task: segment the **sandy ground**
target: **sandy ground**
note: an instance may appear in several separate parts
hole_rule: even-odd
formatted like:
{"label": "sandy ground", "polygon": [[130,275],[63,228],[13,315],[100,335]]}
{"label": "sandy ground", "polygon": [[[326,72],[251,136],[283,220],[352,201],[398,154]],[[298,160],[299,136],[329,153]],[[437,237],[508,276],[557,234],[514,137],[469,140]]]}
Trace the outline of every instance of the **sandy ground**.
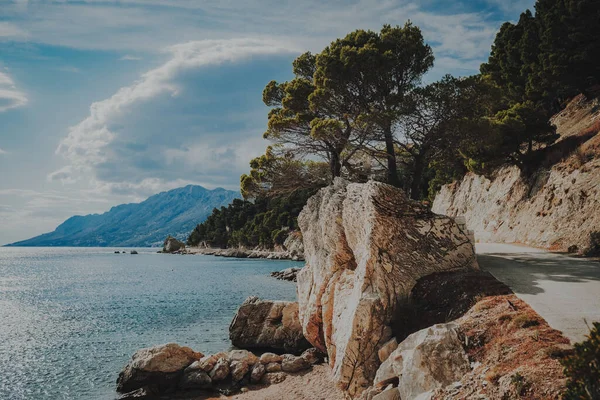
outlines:
{"label": "sandy ground", "polygon": [[284,382],[266,387],[262,386],[250,387],[250,391],[232,396],[202,397],[193,400],[222,400],[226,399],[233,400],[344,400],[345,398],[341,390],[337,389],[335,385],[331,380],[331,371],[327,364],[315,365],[312,370],[302,374],[288,375]]}
{"label": "sandy ground", "polygon": [[570,339],[576,342],[584,340],[589,331],[588,325],[596,321],[600,321],[600,263],[596,260],[577,258],[519,245],[487,243],[476,243],[479,265],[483,270],[488,271],[511,288],[517,296],[526,302],[554,328],[560,330]]}

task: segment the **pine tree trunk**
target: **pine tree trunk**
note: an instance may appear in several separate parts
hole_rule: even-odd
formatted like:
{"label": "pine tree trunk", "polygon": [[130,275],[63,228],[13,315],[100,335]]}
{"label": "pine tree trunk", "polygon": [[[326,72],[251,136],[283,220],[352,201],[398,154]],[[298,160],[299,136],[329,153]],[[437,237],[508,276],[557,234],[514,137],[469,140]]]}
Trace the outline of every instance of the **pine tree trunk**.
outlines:
{"label": "pine tree trunk", "polygon": [[391,125],[392,124],[388,123],[384,128],[384,137],[386,146],[387,160],[387,165],[388,169],[387,174],[387,183],[396,187],[400,187],[400,182],[398,174],[395,151],[394,140]]}
{"label": "pine tree trunk", "polygon": [[330,169],[332,180],[332,182],[335,177],[340,177],[341,175],[341,165],[340,156],[341,155],[336,152],[332,152],[331,154],[330,163]]}
{"label": "pine tree trunk", "polygon": [[421,194],[421,182],[423,175],[423,171],[425,166],[424,159],[423,155],[418,155],[415,159],[413,177],[411,184],[410,194],[410,198],[414,200],[420,200]]}

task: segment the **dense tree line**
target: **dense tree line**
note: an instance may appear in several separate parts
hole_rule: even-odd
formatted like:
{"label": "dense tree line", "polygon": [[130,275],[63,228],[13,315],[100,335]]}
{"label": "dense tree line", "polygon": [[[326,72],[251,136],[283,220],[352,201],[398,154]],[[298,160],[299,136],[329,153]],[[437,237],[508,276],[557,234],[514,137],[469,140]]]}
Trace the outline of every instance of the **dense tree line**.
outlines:
{"label": "dense tree line", "polygon": [[[269,245],[282,227],[273,223],[277,212],[291,212],[274,205],[287,200],[288,193],[311,193],[338,177],[358,182],[376,179],[404,189],[411,198],[419,200],[430,197],[444,184],[472,171],[485,174],[504,164],[517,165],[526,175],[534,164],[536,152],[554,143],[559,136],[548,118],[563,106],[568,98],[588,91],[589,86],[600,84],[600,3],[596,0],[537,0],[534,14],[527,9],[516,23],[504,23],[496,36],[488,61],[482,65],[478,75],[458,78],[447,75],[438,81],[423,85],[422,78],[434,64],[434,55],[418,27],[409,22],[402,26],[385,25],[379,32],[358,30],[334,41],[318,54],[303,53],[292,64],[293,79],[285,82],[269,81],[263,92],[263,101],[270,109],[264,138],[271,142],[264,155],[251,161],[250,172],[241,176],[241,195],[254,203],[238,202],[226,209],[216,211],[206,223],[199,225],[190,238],[193,243],[206,240],[216,245]],[[232,226],[231,215],[243,215],[247,222]]]}
{"label": "dense tree line", "polygon": [[311,190],[298,190],[279,197],[263,197],[250,201],[236,199],[227,207],[222,207],[213,211],[206,221],[198,225],[192,232],[187,241],[188,245],[196,246],[203,243],[210,247],[247,247],[251,248],[258,247],[269,249],[282,244],[290,231],[298,229],[297,218],[308,198],[315,193]]}

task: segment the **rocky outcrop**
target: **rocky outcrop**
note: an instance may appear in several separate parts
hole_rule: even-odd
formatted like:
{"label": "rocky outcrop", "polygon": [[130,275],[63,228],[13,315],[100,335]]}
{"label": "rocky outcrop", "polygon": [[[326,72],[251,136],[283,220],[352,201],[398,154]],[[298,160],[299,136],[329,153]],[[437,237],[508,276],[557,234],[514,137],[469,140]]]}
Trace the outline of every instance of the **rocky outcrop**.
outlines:
{"label": "rocky outcrop", "polygon": [[477,268],[473,247],[469,239],[451,218],[432,213],[423,205],[409,200],[401,190],[382,183],[350,184],[337,178],[333,185],[323,189],[310,199],[299,217],[307,264],[298,275],[298,291],[301,321],[305,337],[321,351],[327,352],[335,381],[353,397],[370,385],[379,366],[378,350],[394,336],[391,328],[398,306],[407,299],[410,291],[420,277],[441,271]]}
{"label": "rocky outcrop", "polygon": [[163,250],[161,250],[165,253],[172,253],[184,250],[185,248],[185,244],[177,239],[169,235],[165,240],[163,246]]}
{"label": "rocky outcrop", "polygon": [[284,381],[288,373],[296,373],[310,369],[316,364],[322,362],[322,358],[316,349],[308,349],[299,356],[288,354],[281,356],[271,353],[265,353],[260,358],[246,350],[234,350],[207,356],[197,353],[186,347],[180,347],[174,343],[145,349],[139,350],[120,374],[117,383],[117,391],[123,393],[118,399],[144,399],[155,398],[166,393],[174,393],[180,391],[204,391],[219,392],[223,394],[232,394],[251,383],[265,385],[276,384]]}
{"label": "rocky outcrop", "polygon": [[300,270],[300,268],[295,268],[291,267],[280,271],[276,271],[271,273],[270,276],[280,280],[283,280],[296,282],[297,280],[297,274]]}
{"label": "rocky outcrop", "polygon": [[220,249],[204,247],[197,247],[193,248],[187,248],[185,252],[187,254],[195,254],[210,255],[222,257],[237,258],[255,258],[279,260],[303,261],[304,257],[302,253],[293,253],[289,251],[280,249],[280,250],[247,249],[243,248],[232,248]]}
{"label": "rocky outcrop", "polygon": [[298,353],[312,347],[304,337],[298,314],[298,303],[293,302],[262,300],[253,296],[245,300],[238,310],[231,323],[229,330],[232,343],[235,347],[250,349],[255,348]]}
{"label": "rocky outcrop", "polygon": [[295,259],[300,261],[304,260],[304,247],[301,232],[297,231],[291,231],[284,242],[283,246],[287,252],[290,256],[290,259]]}
{"label": "rocky outcrop", "polygon": [[465,217],[468,228],[474,230],[477,240],[483,242],[493,242],[520,243],[557,251],[569,251],[589,255],[600,254],[600,158],[584,164],[582,168],[570,170],[557,165],[549,170],[539,171],[530,179],[524,178],[517,167],[506,167],[498,171],[495,179],[490,179],[471,173],[467,174],[461,181],[443,187],[437,195],[433,204],[433,211],[445,215]]}
{"label": "rocky outcrop", "polygon": [[553,146],[537,151],[534,155],[539,165],[525,175],[516,167],[505,167],[498,170],[489,178],[469,172],[462,180],[444,186],[436,196],[433,206],[433,212],[451,216],[464,216],[469,229],[474,230],[477,241],[492,242],[520,243],[556,251],[573,252],[585,255],[600,255],[600,98],[587,99],[582,95],[576,97],[560,112],[551,119],[561,137]]}
{"label": "rocky outcrop", "polygon": [[403,340],[379,368],[373,386],[362,392],[361,400],[373,400],[399,398],[403,400],[484,399],[515,399],[519,398],[542,399],[560,399],[565,387],[564,372],[559,360],[572,351],[567,339],[551,327],[524,302],[512,295],[493,295],[476,301],[468,312],[453,322],[431,326],[410,335]]}
{"label": "rocky outcrop", "polygon": [[397,387],[400,398],[407,400],[429,396],[436,389],[445,387],[461,379],[463,375],[471,370],[469,360],[459,337],[456,324],[451,323],[435,325],[412,334],[399,344],[397,348],[378,369],[374,382],[375,386],[384,387],[393,382],[398,382]]}
{"label": "rocky outcrop", "polygon": [[136,352],[132,357],[130,361],[124,369],[119,375],[117,382],[117,391],[121,393],[125,393],[148,387],[156,388],[159,392],[168,392],[174,390],[177,386],[185,368],[197,360],[204,356],[200,353],[194,352],[190,347],[182,347],[174,343],[173,343],[142,349]]}

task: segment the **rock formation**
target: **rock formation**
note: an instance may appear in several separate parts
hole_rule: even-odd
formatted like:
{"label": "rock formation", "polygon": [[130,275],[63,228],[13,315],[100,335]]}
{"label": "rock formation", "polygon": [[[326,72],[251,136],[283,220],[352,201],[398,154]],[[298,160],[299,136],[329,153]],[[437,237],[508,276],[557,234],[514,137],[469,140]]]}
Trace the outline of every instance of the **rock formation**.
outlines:
{"label": "rock formation", "polygon": [[461,379],[463,375],[471,371],[469,360],[458,335],[456,323],[435,325],[412,334],[399,344],[394,352],[382,363],[377,372],[374,382],[375,386],[380,386],[384,387],[393,382],[398,382],[397,389],[401,398],[406,400],[418,398],[439,388],[443,388]]}
{"label": "rock formation", "polygon": [[401,190],[382,183],[350,184],[337,178],[333,185],[323,189],[310,199],[299,217],[307,264],[298,275],[298,291],[301,321],[305,337],[318,349],[328,354],[334,378],[342,389],[354,397],[371,384],[380,363],[377,351],[394,336],[391,328],[397,306],[406,300],[411,289],[419,278],[439,271],[477,268],[473,247],[466,235],[451,218],[434,214],[421,204],[409,200]]}
{"label": "rock formation", "polygon": [[248,298],[240,307],[231,323],[229,330],[231,340],[233,345],[240,348],[249,348],[269,349],[297,353],[312,347],[304,337],[298,314],[298,303],[294,302],[261,300],[254,296]]}
{"label": "rock formation", "polygon": [[301,261],[304,260],[304,247],[301,232],[295,231],[291,231],[284,242],[283,246],[287,252],[290,256],[290,259],[297,260]]}
{"label": "rock formation", "polygon": [[288,354],[281,356],[271,353],[265,353],[260,358],[247,350],[236,350],[205,356],[186,347],[180,347],[174,343],[140,350],[135,354],[119,376],[117,383],[117,391],[122,394],[119,399],[155,398],[166,393],[173,393],[179,391],[217,391],[230,394],[240,390],[249,383],[267,385],[279,383],[286,379],[287,373],[295,373],[310,369],[314,365],[323,361],[316,349],[308,349],[299,356]]}
{"label": "rock formation", "polygon": [[300,270],[300,268],[295,268],[291,267],[280,271],[276,271],[271,273],[270,276],[277,278],[275,279],[290,281],[296,282],[297,280],[297,274]]}
{"label": "rock formation", "polygon": [[551,118],[561,136],[556,144],[537,153],[545,158],[536,169],[526,176],[516,167],[504,167],[495,172],[493,177],[487,178],[470,172],[460,181],[444,186],[437,195],[433,204],[433,211],[444,215],[465,217],[468,228],[474,230],[476,239],[482,242],[515,242],[558,251],[568,251],[588,255],[600,254],[600,98],[589,100],[580,95],[574,98],[565,109]]}
{"label": "rock formation", "polygon": [[437,195],[433,204],[433,210],[438,213],[453,216],[461,215],[465,217],[468,228],[474,230],[477,240],[483,242],[515,242],[560,251],[569,251],[592,255],[600,251],[600,159],[585,163],[586,168],[571,170],[561,168],[557,165],[548,171],[540,171],[530,180],[523,178],[518,167],[506,167],[498,171],[495,179],[490,179],[469,172],[461,181],[444,186]]}
{"label": "rock formation", "polygon": [[117,391],[123,393],[134,391],[148,386],[157,388],[158,392],[166,392],[174,390],[177,386],[185,368],[197,360],[203,357],[203,355],[194,351],[188,347],[182,347],[174,343],[173,343],[142,349],[136,352],[132,357],[129,363],[119,375],[117,382]]}
{"label": "rock formation", "polygon": [[161,250],[165,253],[172,253],[186,249],[185,248],[185,244],[177,239],[169,235],[165,240],[163,246],[163,250]]}

